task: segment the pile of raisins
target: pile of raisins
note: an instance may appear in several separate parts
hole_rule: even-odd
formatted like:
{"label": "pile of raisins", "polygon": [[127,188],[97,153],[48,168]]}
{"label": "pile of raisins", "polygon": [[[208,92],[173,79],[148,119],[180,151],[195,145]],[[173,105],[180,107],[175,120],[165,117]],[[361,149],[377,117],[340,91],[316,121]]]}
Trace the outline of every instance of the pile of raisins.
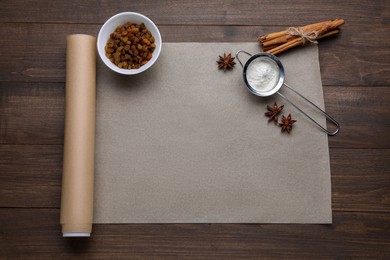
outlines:
{"label": "pile of raisins", "polygon": [[115,31],[111,33],[109,38],[105,47],[106,57],[120,68],[127,69],[137,69],[146,64],[152,57],[153,52],[156,47],[155,40],[153,36],[143,23],[139,24],[128,22],[123,25],[117,27]]}

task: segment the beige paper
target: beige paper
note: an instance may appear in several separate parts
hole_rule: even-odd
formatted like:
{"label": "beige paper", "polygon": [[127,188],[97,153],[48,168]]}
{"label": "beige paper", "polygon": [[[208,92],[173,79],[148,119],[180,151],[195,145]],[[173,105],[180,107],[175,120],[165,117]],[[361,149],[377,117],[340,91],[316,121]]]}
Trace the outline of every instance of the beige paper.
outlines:
{"label": "beige paper", "polygon": [[[159,60],[148,72],[135,76],[121,76],[110,71],[98,61],[96,176],[95,223],[301,223],[331,223],[331,193],[328,142],[327,135],[286,102],[281,102],[277,97],[263,98],[252,95],[245,87],[242,76],[242,70],[238,62],[234,70],[225,73],[217,68],[216,59],[225,52],[235,53],[241,49],[254,53],[259,50],[258,43],[165,43]],[[286,82],[323,108],[324,105],[317,46],[290,51],[281,57],[286,73]],[[284,133],[264,116],[267,104],[272,105],[275,100],[284,104],[283,114],[291,113],[297,121],[290,136]],[[303,105],[307,112],[324,124],[326,120]],[[286,89],[282,89],[283,93],[295,101],[293,94]]]}
{"label": "beige paper", "polygon": [[64,236],[89,236],[92,230],[93,212],[94,168],[95,116],[96,88],[96,38],[92,36],[79,34],[67,36],[66,76],[65,124],[63,171],[61,205],[61,217],[62,231]]}

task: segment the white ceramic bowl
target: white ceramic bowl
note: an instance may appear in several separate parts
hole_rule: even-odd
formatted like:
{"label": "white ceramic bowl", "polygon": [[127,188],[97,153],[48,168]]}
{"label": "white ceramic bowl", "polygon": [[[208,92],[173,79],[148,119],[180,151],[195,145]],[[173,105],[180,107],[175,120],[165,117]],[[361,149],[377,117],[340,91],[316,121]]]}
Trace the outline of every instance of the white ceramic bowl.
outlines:
{"label": "white ceramic bowl", "polygon": [[[105,64],[112,70],[119,73],[127,75],[135,75],[147,70],[149,68],[155,63],[158,58],[161,51],[162,44],[162,40],[161,35],[157,27],[150,19],[143,15],[138,13],[132,12],[123,12],[113,16],[104,23],[99,32],[97,40],[97,49],[100,57]],[[124,69],[120,68],[108,59],[105,54],[105,45],[106,45],[111,33],[115,31],[116,27],[124,24],[129,21],[133,23],[139,24],[144,23],[146,27],[151,33],[155,39],[155,43],[156,47],[153,53],[152,59],[138,69]]]}

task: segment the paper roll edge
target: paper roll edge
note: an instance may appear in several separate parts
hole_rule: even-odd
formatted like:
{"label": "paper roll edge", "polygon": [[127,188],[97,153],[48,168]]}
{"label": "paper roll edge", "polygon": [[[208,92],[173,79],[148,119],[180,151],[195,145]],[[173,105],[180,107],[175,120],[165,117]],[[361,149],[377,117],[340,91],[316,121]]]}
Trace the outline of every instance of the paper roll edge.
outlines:
{"label": "paper roll edge", "polygon": [[63,238],[64,237],[90,237],[90,236],[92,232],[92,223],[86,223],[82,224],[76,223],[61,223],[62,227]]}
{"label": "paper roll edge", "polygon": [[85,232],[63,232],[63,237],[90,237],[91,235],[91,233]]}

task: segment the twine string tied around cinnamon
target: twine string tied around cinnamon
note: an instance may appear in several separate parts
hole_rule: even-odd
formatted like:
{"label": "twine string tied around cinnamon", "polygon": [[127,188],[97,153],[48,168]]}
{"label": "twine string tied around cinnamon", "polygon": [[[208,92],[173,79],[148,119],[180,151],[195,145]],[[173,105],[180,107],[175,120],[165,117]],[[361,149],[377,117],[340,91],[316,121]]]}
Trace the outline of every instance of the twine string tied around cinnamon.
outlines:
{"label": "twine string tied around cinnamon", "polygon": [[286,33],[292,35],[296,36],[300,36],[302,39],[302,45],[303,45],[308,41],[314,44],[318,44],[317,40],[316,39],[318,38],[319,34],[317,31],[313,30],[309,32],[305,32],[302,28],[303,27],[289,27]]}

